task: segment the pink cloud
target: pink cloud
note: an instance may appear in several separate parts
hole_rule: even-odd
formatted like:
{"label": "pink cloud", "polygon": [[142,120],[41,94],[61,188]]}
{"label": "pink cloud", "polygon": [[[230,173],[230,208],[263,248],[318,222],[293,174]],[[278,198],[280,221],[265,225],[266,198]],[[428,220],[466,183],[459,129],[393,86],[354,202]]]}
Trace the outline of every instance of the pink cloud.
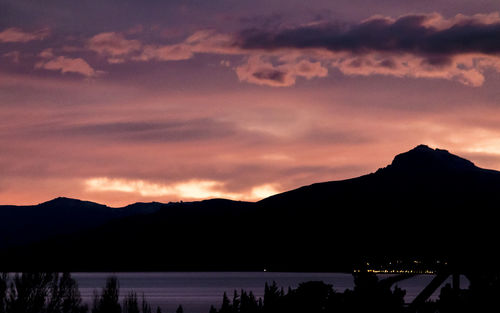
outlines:
{"label": "pink cloud", "polygon": [[19,42],[23,43],[35,40],[43,40],[49,35],[50,31],[48,28],[46,28],[33,32],[26,32],[18,28],[8,28],[0,32],[0,42]]}
{"label": "pink cloud", "polygon": [[[112,32],[97,34],[88,41],[88,48],[107,57],[108,63],[121,63],[129,61],[176,61],[192,59],[196,54],[236,55],[246,57],[244,63],[234,67],[240,81],[254,84],[280,87],[293,86],[299,76],[308,79],[328,76],[328,68],[334,68],[348,76],[361,76],[382,75],[400,77],[440,79],[456,81],[472,87],[481,86],[485,80],[484,71],[492,69],[500,73],[500,57],[495,53],[488,53],[489,39],[500,25],[500,14],[496,12],[491,14],[457,15],[448,19],[437,13],[408,15],[395,18],[383,16],[374,16],[355,25],[350,30],[344,31],[328,24],[316,23],[302,25],[295,28],[284,29],[275,33],[263,31],[250,31],[237,34],[224,34],[209,30],[200,30],[178,43],[162,45],[158,44],[144,44],[137,40],[128,40],[124,35]],[[453,42],[459,42],[468,29],[486,34],[485,39],[475,42],[477,48],[462,48],[458,45],[442,46],[434,44],[435,48],[429,48],[429,43],[438,43],[436,36],[450,37]],[[304,29],[316,34],[315,40],[303,39]],[[415,36],[413,29],[431,34],[423,37]],[[411,32],[414,37],[408,39],[409,44],[400,38],[407,38],[406,32]],[[455,34],[449,30],[457,27],[461,29]],[[382,36],[380,40],[370,40],[374,36]],[[391,42],[391,38],[395,41],[392,46],[383,41]],[[327,40],[333,36],[337,41]],[[408,47],[415,45],[415,50]],[[467,36],[462,40],[469,40]]]}
{"label": "pink cloud", "polygon": [[[362,76],[379,75],[418,78],[436,78],[456,81],[472,87],[481,86],[485,80],[484,72],[490,68],[500,73],[500,51],[495,43],[500,31],[500,14],[496,12],[488,14],[478,14],[467,16],[460,14],[448,19],[437,13],[407,15],[396,18],[381,16],[374,16],[346,29],[340,28],[334,24],[313,23],[275,31],[263,31],[249,30],[239,34],[238,45],[249,54],[272,55],[296,55],[291,58],[315,58],[329,64],[331,68],[336,68],[346,75],[358,75]],[[254,78],[246,80],[250,82],[255,82]]]}
{"label": "pink cloud", "polygon": [[477,87],[481,86],[485,82],[484,71],[487,69],[494,69],[499,71],[500,58],[481,55],[470,55],[468,54],[452,57],[449,64],[441,66],[436,66],[428,63],[425,58],[420,57],[408,54],[402,55],[383,54],[373,53],[361,56],[353,56],[347,55],[332,59],[330,65],[335,68],[339,69],[343,74],[351,76],[361,76],[382,75],[399,77],[420,78],[443,79],[456,81],[468,86]]}
{"label": "pink cloud", "polygon": [[87,45],[88,49],[96,52],[102,55],[115,58],[118,57],[122,57],[141,50],[142,46],[141,42],[137,40],[129,40],[124,37],[124,35],[114,32],[107,32],[105,33],[101,33],[94,36],[88,40]]}
{"label": "pink cloud", "polygon": [[151,60],[166,61],[173,61],[190,59],[197,53],[229,55],[240,54],[246,54],[246,53],[234,45],[234,38],[230,35],[217,33],[211,30],[200,30],[191,35],[182,42],[177,44],[165,45],[150,45],[144,46],[140,55],[131,58],[136,61],[147,61]]}
{"label": "pink cloud", "polygon": [[178,44],[174,45],[156,46],[149,45],[144,47],[140,55],[131,58],[135,61],[147,61],[151,60],[166,61],[174,61],[185,60],[189,59],[193,57],[193,52],[190,46],[182,44]]}
{"label": "pink cloud", "polygon": [[296,81],[297,77],[303,77],[307,79],[311,79],[317,77],[325,77],[328,73],[327,68],[323,67],[320,62],[313,62],[306,60],[294,61],[276,66],[268,61],[264,61],[261,56],[251,56],[246,63],[236,68],[236,72],[240,81],[244,81],[260,85],[264,85],[278,87],[284,87],[294,85]]}
{"label": "pink cloud", "polygon": [[36,64],[34,68],[40,69],[44,69],[48,70],[59,71],[63,74],[68,73],[76,73],[88,77],[94,77],[99,73],[91,67],[86,61],[81,58],[72,58],[61,56],[59,56],[52,59],[46,61],[42,61]]}

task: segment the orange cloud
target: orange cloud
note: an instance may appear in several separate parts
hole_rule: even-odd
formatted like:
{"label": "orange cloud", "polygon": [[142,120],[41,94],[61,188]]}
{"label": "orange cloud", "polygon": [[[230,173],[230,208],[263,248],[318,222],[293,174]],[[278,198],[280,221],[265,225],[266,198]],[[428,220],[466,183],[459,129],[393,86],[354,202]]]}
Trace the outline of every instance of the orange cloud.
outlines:
{"label": "orange cloud", "polygon": [[99,177],[85,180],[86,189],[90,192],[107,192],[111,191],[136,194],[145,197],[155,197],[170,196],[179,199],[184,199],[188,200],[197,199],[222,198],[245,200],[259,200],[272,195],[278,193],[274,186],[267,184],[253,187],[247,193],[239,193],[229,192],[222,190],[224,184],[220,182],[212,180],[192,180],[169,184],[161,184],[140,180],[135,180],[115,178]]}

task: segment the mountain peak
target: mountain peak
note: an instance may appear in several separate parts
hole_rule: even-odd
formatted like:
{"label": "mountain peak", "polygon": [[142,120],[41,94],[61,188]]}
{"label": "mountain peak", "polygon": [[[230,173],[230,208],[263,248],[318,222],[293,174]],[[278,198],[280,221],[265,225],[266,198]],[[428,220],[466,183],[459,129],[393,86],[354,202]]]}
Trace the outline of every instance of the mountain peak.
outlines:
{"label": "mountain peak", "polygon": [[398,154],[387,168],[388,169],[407,172],[410,171],[416,171],[420,172],[425,171],[439,171],[456,172],[473,170],[478,168],[471,161],[464,159],[445,150],[437,148],[433,149],[426,145],[421,144],[410,150],[404,153]]}
{"label": "mountain peak", "polygon": [[55,204],[60,203],[77,202],[82,202],[82,200],[70,198],[64,197],[58,197],[51,200],[41,203],[39,204]]}
{"label": "mountain peak", "polygon": [[66,207],[91,206],[98,206],[102,207],[106,206],[96,203],[88,201],[77,199],[65,197],[58,197],[53,199],[39,204],[39,205],[44,206],[54,206],[58,207],[62,206]]}

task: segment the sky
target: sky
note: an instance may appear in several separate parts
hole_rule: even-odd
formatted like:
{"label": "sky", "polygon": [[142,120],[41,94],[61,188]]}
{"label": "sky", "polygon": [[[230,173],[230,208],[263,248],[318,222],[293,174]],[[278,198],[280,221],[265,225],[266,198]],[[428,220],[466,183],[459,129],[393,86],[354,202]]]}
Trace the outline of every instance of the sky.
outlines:
{"label": "sky", "polygon": [[395,155],[421,144],[443,149],[471,160],[480,167],[500,170],[500,6],[497,0],[378,0],[299,1],[295,0],[153,0],[143,1],[121,0],[0,0],[0,204],[37,204],[59,196],[77,198],[119,207],[134,202],[195,200],[215,198],[255,201],[273,194],[317,182],[345,179],[370,173],[390,163]]}

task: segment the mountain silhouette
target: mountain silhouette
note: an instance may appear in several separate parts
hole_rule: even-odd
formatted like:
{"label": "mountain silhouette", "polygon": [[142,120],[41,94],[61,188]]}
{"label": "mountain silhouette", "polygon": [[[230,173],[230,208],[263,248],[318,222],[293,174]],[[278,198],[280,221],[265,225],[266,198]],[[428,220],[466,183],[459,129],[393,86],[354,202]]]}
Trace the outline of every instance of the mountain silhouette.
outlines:
{"label": "mountain silhouette", "polygon": [[111,208],[107,206],[91,202],[74,199],[60,197],[37,205],[29,206],[12,206],[6,205],[0,206],[0,221],[4,222],[0,228],[0,249],[4,249],[11,246],[24,244],[58,235],[68,234],[73,232],[96,227],[104,224],[114,219],[141,214],[149,214],[159,210],[160,203],[138,203],[122,208]]}
{"label": "mountain silhouette", "polygon": [[[156,212],[114,219],[101,226],[10,249],[8,253],[12,270],[31,267],[79,270],[243,270],[326,271],[349,270],[365,258],[382,260],[397,257],[417,257],[423,259],[444,259],[471,269],[487,268],[496,264],[496,239],[500,233],[496,216],[500,196],[500,172],[478,168],[469,161],[443,150],[420,145],[410,151],[397,155],[390,165],[370,174],[351,179],[313,184],[272,196],[255,203],[215,199],[196,202],[156,204]],[[22,262],[43,253],[49,257],[36,264]]]}

